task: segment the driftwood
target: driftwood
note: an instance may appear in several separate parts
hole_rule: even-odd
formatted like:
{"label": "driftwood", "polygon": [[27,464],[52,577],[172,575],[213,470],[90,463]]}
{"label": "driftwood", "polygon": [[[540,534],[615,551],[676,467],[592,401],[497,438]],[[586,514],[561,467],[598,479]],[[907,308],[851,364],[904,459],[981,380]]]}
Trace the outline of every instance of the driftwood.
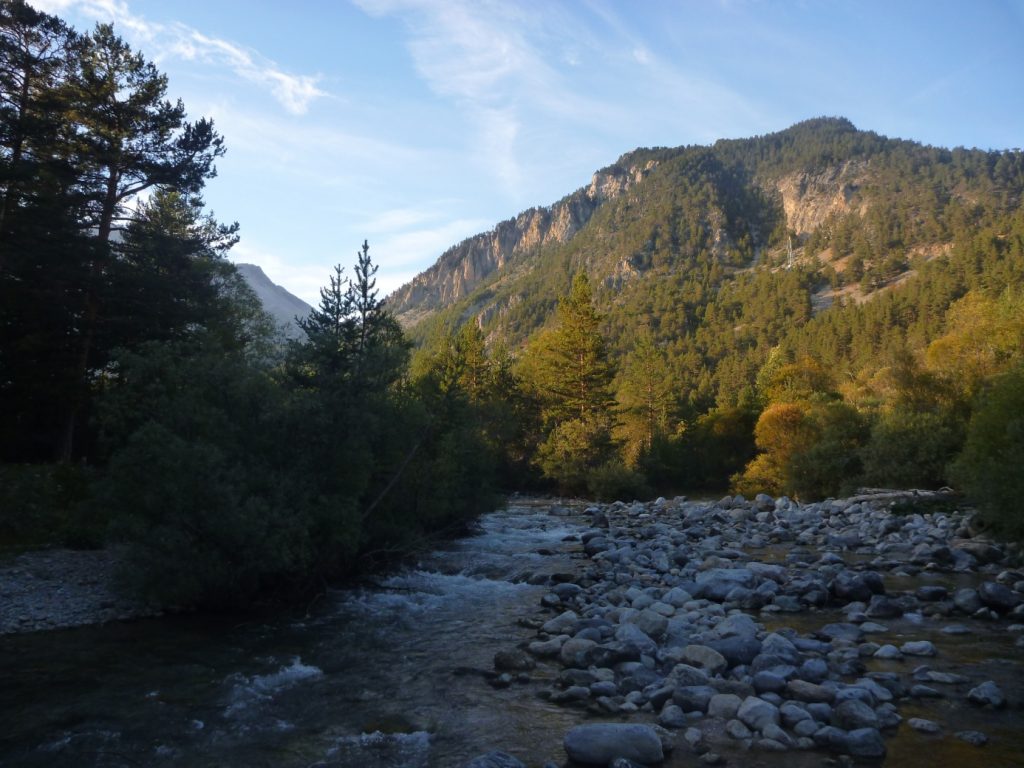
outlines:
{"label": "driftwood", "polygon": [[950,488],[946,487],[936,490],[920,490],[916,489],[902,490],[862,488],[857,490],[857,494],[842,500],[849,504],[871,502],[881,503],[905,500],[931,500],[952,499],[958,494]]}

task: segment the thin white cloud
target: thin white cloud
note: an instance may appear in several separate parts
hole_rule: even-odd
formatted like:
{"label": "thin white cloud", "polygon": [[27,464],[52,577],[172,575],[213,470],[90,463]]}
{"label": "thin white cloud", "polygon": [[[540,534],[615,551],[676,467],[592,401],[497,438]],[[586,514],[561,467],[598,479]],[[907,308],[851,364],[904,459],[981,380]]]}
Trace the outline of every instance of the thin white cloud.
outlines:
{"label": "thin white cloud", "polygon": [[299,75],[285,72],[276,63],[256,52],[222,39],[210,37],[184,24],[161,24],[152,22],[132,12],[126,0],[34,0],[39,9],[52,14],[65,14],[72,11],[95,20],[114,23],[118,32],[122,34],[128,29],[132,42],[145,42],[147,56],[159,61],[169,56],[223,67],[242,79],[268,89],[279,104],[288,112],[295,115],[304,115],[314,101],[329,94],[319,88],[320,75]]}

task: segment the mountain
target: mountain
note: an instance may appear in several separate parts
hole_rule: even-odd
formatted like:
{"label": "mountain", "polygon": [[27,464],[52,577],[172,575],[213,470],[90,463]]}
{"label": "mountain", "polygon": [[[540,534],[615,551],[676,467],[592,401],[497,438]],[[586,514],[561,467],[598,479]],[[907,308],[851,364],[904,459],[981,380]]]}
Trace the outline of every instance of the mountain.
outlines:
{"label": "mountain", "polygon": [[588,272],[611,351],[619,360],[630,353],[640,329],[647,329],[668,358],[683,394],[697,410],[736,398],[752,381],[774,347],[808,351],[851,373],[889,349],[908,344],[918,350],[941,331],[947,308],[969,290],[1024,283],[1023,231],[1024,152],[936,148],[860,130],[844,118],[816,118],[773,134],[700,146],[636,149],[593,175],[591,183],[547,207],[530,209],[448,249],[434,265],[388,297],[388,305],[418,343],[470,321],[476,323],[490,340],[500,339],[515,350],[551,321],[559,297],[566,294],[577,270]]}
{"label": "mountain", "polygon": [[287,338],[301,339],[304,335],[295,318],[304,318],[312,311],[312,307],[280,286],[272,282],[258,265],[240,263],[235,265],[239,272],[260,300],[265,310],[278,324]]}

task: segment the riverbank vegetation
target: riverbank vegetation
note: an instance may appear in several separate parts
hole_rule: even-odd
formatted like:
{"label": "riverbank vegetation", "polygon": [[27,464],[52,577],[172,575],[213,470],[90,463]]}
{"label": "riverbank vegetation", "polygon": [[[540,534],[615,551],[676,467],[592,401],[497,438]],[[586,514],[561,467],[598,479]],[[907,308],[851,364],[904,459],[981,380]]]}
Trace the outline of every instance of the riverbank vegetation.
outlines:
{"label": "riverbank vegetation", "polygon": [[[856,131],[843,121],[812,121],[776,136],[658,155],[672,172],[645,190],[633,215],[620,205],[597,213],[597,223],[531,273],[532,288],[497,321],[454,310],[415,330],[415,348],[377,293],[368,243],[358,251],[351,273],[336,267],[298,343],[280,338],[227,258],[239,228],[217,222],[200,197],[226,145],[210,120],[187,121],[184,105],[166,100],[167,79],[105,25],[82,35],[19,1],[0,7],[0,195],[0,541],[4,547],[129,544],[133,587],[167,604],[221,606],[307,592],[369,561],[405,552],[428,535],[457,530],[496,502],[496,491],[528,489],[609,499],[703,488],[818,498],[863,486],[962,487],[1009,533],[1024,535],[1019,513],[1024,367],[1024,161],[1019,154],[933,150]],[[848,262],[842,274],[819,262],[754,261],[791,238],[781,211],[741,170],[753,155],[777,169],[810,168],[835,157],[883,157],[879,197],[866,212],[829,218],[799,245],[807,252],[829,248]],[[887,284],[905,254],[933,239],[950,244],[940,258],[915,257],[913,274],[871,298],[812,312],[811,294],[824,283]],[[595,265],[603,247],[612,262],[660,276],[656,282],[605,280]],[[711,241],[704,212],[720,209],[732,245]]]}

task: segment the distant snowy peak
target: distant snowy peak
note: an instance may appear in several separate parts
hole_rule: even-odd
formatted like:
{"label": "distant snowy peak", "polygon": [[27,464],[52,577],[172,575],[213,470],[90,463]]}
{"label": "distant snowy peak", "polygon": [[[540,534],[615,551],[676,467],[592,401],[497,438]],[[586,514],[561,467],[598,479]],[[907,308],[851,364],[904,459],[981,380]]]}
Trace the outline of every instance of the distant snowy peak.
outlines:
{"label": "distant snowy peak", "polygon": [[304,334],[296,321],[296,317],[305,318],[312,311],[312,307],[280,286],[272,282],[259,266],[251,264],[235,264],[236,268],[260,300],[265,310],[282,328],[284,334],[290,338],[300,339]]}

